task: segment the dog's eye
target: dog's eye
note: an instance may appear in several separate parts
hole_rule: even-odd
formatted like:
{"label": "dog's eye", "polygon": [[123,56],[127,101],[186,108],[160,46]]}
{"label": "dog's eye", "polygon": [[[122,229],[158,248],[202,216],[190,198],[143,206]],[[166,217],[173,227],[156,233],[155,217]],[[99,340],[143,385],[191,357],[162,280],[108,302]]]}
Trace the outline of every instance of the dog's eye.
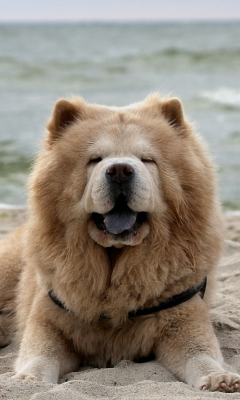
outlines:
{"label": "dog's eye", "polygon": [[102,158],[100,157],[92,157],[94,158],[90,159],[89,163],[94,163],[95,164],[100,162],[101,160],[102,162]]}
{"label": "dog's eye", "polygon": [[144,163],[154,163],[154,160],[149,158],[141,158],[141,161]]}

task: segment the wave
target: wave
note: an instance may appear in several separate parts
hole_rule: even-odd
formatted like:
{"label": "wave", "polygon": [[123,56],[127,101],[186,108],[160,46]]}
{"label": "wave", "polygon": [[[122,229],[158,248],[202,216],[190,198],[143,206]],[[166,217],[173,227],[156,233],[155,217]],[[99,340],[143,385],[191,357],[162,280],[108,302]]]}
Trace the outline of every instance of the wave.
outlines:
{"label": "wave", "polygon": [[240,88],[239,90],[227,88],[220,88],[214,91],[205,91],[200,94],[200,97],[206,99],[212,103],[228,108],[239,109],[240,107]]}
{"label": "wave", "polygon": [[105,68],[117,67],[122,72],[127,72],[126,66],[136,64],[136,67],[142,65],[150,67],[156,63],[166,67],[173,66],[179,66],[183,63],[192,66],[197,66],[204,65],[216,67],[223,67],[227,66],[232,68],[236,67],[239,68],[240,48],[236,47],[231,48],[203,49],[195,50],[197,49],[186,48],[178,46],[174,47],[169,46],[165,48],[153,49],[149,51],[146,49],[131,50],[125,48],[123,52],[106,52],[93,56],[91,52],[86,52],[80,55],[77,50],[73,53],[71,58],[66,57],[62,57],[62,54],[57,53],[51,56],[43,54],[33,56],[30,59],[18,54],[14,57],[0,57],[0,73],[8,78],[27,78],[25,79],[46,77],[50,75],[62,74],[67,73],[68,75],[74,73],[82,75],[95,74],[97,69],[100,74],[99,67],[103,67],[102,72],[104,74]]}
{"label": "wave", "polygon": [[22,210],[26,209],[26,206],[22,205],[13,205],[5,203],[0,203],[0,208],[1,212],[3,210]]}
{"label": "wave", "polygon": [[172,59],[175,59],[183,57],[188,59],[194,62],[206,62],[204,61],[211,62],[223,61],[225,60],[229,62],[229,60],[238,59],[239,61],[240,53],[240,48],[231,48],[233,49],[220,48],[213,50],[197,50],[189,49],[178,47],[169,47],[164,49],[158,50],[148,54],[138,55],[144,59],[148,59],[155,58],[164,57]]}

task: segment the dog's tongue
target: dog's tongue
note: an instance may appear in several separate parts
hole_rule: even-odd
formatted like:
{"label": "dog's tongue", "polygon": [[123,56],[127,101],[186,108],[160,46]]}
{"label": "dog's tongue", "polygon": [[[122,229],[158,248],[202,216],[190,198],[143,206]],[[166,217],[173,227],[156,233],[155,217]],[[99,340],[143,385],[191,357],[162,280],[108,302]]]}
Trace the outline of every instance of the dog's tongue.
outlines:
{"label": "dog's tongue", "polygon": [[125,206],[119,208],[115,206],[112,210],[105,215],[104,221],[107,231],[113,234],[119,234],[126,230],[128,230],[132,228],[136,221],[137,215],[137,213],[133,211],[126,205],[123,205]]}

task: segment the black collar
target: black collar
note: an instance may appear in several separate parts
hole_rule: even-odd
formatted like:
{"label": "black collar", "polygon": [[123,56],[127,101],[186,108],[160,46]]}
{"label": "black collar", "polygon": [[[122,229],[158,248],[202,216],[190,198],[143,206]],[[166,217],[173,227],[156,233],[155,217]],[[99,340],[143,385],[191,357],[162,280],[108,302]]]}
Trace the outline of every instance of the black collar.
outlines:
{"label": "black collar", "polygon": [[150,308],[140,309],[128,313],[128,317],[136,317],[140,316],[147,315],[154,313],[174,307],[183,303],[192,298],[192,297],[198,293],[200,293],[201,298],[203,298],[205,293],[207,282],[207,277],[205,277],[203,281],[197,286],[189,289],[179,294],[175,295],[163,302],[158,304],[158,305]]}
{"label": "black collar", "polygon": [[[140,316],[144,316],[148,315],[164,310],[174,307],[183,303],[189,300],[198,293],[200,294],[201,298],[203,298],[205,293],[207,282],[207,277],[205,277],[203,281],[196,287],[190,288],[183,292],[179,294],[175,295],[163,302],[158,304],[158,305],[150,308],[140,309],[133,311],[128,312],[128,318],[132,318]],[[57,296],[53,293],[53,289],[48,292],[48,295],[53,302],[59,307],[66,311],[71,312]],[[105,316],[101,316],[99,320],[106,319],[110,319],[110,317]]]}

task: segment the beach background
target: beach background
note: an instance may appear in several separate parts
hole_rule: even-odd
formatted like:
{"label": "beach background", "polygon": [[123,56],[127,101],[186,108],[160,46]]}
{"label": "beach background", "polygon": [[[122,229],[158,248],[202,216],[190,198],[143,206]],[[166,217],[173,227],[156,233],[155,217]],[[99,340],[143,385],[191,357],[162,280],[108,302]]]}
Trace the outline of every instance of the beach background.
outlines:
{"label": "beach background", "polygon": [[144,99],[150,92],[159,91],[163,95],[169,94],[180,97],[189,120],[194,122],[197,130],[207,141],[218,168],[221,201],[226,209],[236,210],[240,209],[240,42],[240,22],[154,22],[142,23],[137,21],[124,23],[26,23],[10,23],[0,24],[0,201],[3,205],[22,206],[26,204],[26,182],[32,162],[43,138],[46,123],[50,116],[54,102],[60,97],[65,97],[75,94],[83,96],[86,101],[119,106]]}
{"label": "beach background", "polygon": [[[219,285],[210,314],[222,351],[227,369],[240,373],[240,307],[239,298],[240,276],[240,184],[240,14],[239,0],[203,0],[199,3],[186,0],[121,0],[91,0],[87,2],[83,0],[37,0],[11,0],[0,3],[0,239],[4,239],[17,226],[25,222],[27,215],[27,177],[44,136],[45,125],[49,118],[56,99],[74,94],[82,96],[90,102],[121,106],[144,99],[151,92],[158,91],[163,95],[169,94],[180,97],[189,120],[195,123],[196,129],[206,140],[218,168],[220,198],[225,212],[226,228],[226,248],[218,268],[218,279]],[[0,399],[5,400],[146,400],[196,400],[223,399],[240,400],[240,393],[232,394],[201,392],[179,381],[157,362],[135,363],[124,360],[114,368],[100,369],[89,367],[63,377],[58,385],[32,381],[13,380],[13,368],[18,346],[14,343],[0,350]]]}

